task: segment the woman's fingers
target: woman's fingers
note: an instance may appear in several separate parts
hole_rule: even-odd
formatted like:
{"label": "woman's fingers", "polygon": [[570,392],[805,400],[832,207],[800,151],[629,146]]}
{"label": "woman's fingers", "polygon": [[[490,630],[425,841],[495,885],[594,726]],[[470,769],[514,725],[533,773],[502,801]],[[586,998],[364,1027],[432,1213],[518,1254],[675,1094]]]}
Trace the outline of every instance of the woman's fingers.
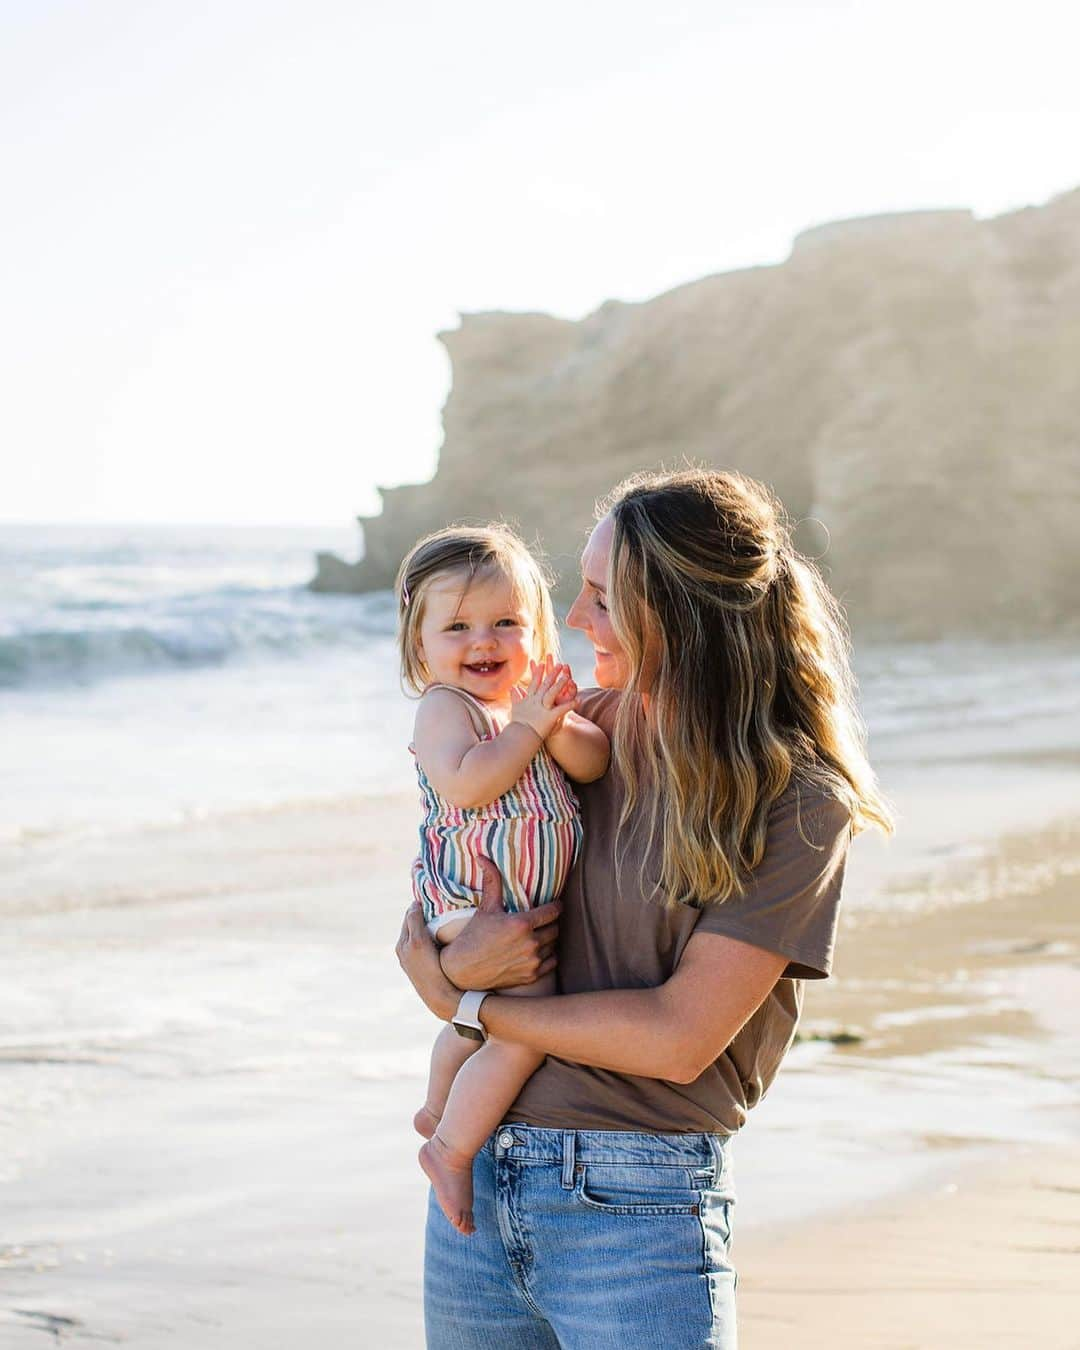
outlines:
{"label": "woman's fingers", "polygon": [[545,935],[545,931],[549,925],[556,929],[558,918],[562,911],[562,902],[557,899],[543,905],[535,907],[527,912],[531,927],[535,930],[537,938],[543,941],[553,941],[554,932],[550,935]]}
{"label": "woman's fingers", "polygon": [[545,922],[534,928],[533,933],[536,957],[540,962],[543,973],[557,965],[557,955],[558,923],[556,918]]}
{"label": "woman's fingers", "polygon": [[450,981],[441,967],[438,944],[426,927],[420,902],[414,902],[406,913],[396,948],[399,962],[406,976],[428,1008],[438,1017],[449,1021],[461,993]]}
{"label": "woman's fingers", "polygon": [[557,952],[558,927],[555,923],[534,933],[534,954],[543,961]]}
{"label": "woman's fingers", "polygon": [[486,913],[502,913],[504,909],[504,890],[502,877],[497,866],[489,859],[482,857],[477,859],[481,870],[481,888],[482,896],[478,909]]}
{"label": "woman's fingers", "polygon": [[411,941],[416,930],[416,922],[418,918],[422,921],[420,902],[414,900],[406,910],[397,942],[395,948],[400,960],[401,954],[407,944]]}

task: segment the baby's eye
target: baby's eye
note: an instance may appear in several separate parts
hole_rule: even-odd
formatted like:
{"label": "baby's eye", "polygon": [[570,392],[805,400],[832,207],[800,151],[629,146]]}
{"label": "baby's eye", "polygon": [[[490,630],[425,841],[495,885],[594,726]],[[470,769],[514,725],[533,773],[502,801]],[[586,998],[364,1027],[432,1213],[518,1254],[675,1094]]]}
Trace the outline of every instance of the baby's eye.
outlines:
{"label": "baby's eye", "polygon": [[505,626],[520,627],[518,620],[511,618],[505,618],[498,620],[496,626]]}
{"label": "baby's eye", "polygon": [[447,631],[455,632],[460,631],[465,631],[467,626],[464,621],[459,620],[450,624]]}

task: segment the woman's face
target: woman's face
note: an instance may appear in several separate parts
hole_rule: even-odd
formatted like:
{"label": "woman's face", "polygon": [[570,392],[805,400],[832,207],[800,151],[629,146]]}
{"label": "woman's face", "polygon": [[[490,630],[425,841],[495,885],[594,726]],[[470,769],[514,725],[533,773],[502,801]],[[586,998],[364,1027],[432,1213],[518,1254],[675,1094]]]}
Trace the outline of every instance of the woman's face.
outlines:
{"label": "woman's face", "polygon": [[567,615],[567,625],[583,631],[593,644],[595,656],[595,677],[597,685],[603,688],[619,689],[625,687],[629,676],[628,662],[613,629],[607,607],[607,576],[615,522],[607,514],[596,524],[583,553],[581,562],[583,585]]}

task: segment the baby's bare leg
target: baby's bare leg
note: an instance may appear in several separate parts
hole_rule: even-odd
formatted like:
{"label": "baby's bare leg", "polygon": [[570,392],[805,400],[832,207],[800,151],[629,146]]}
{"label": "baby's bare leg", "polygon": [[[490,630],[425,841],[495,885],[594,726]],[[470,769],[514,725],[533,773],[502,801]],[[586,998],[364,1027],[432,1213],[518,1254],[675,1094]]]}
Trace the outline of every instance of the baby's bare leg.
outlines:
{"label": "baby's bare leg", "polygon": [[[545,1055],[512,1043],[490,1039],[458,1070],[435,1134],[420,1150],[420,1162],[432,1183],[443,1213],[458,1230],[466,1234],[474,1231],[472,1212],[472,1161],[491,1131],[496,1128],[526,1081],[543,1061]],[[542,996],[556,993],[553,974],[528,985],[500,991],[513,996]]]}
{"label": "baby's bare leg", "polygon": [[[447,1025],[438,1036],[432,1050],[426,1099],[424,1104],[414,1115],[413,1121],[415,1130],[424,1137],[431,1138],[442,1114],[454,1077],[467,1058],[479,1047],[479,1043],[459,1035],[451,1025]],[[436,939],[440,946],[452,941],[464,928],[471,914],[465,914],[460,918],[446,923],[437,932]]]}
{"label": "baby's bare leg", "polygon": [[414,1128],[426,1138],[431,1138],[443,1113],[452,1084],[459,1070],[473,1053],[480,1048],[481,1043],[459,1035],[451,1024],[447,1024],[439,1034],[434,1044],[431,1057],[427,1092],[425,1103],[414,1116]]}
{"label": "baby's bare leg", "polygon": [[[478,1053],[462,1066],[454,1081],[444,1108],[438,1132],[439,1139],[454,1152],[472,1158],[499,1123],[527,1080],[543,1061],[545,1055],[523,1046],[491,1038],[481,1046]],[[532,984],[498,991],[502,994],[527,997],[555,994],[555,976],[550,975]]]}

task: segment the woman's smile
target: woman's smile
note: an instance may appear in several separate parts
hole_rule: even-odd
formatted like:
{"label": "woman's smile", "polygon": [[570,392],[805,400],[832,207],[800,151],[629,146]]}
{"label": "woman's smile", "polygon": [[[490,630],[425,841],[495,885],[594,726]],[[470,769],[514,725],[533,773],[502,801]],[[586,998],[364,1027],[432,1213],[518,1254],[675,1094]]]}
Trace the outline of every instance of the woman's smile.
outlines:
{"label": "woman's smile", "polygon": [[595,677],[599,686],[606,688],[622,688],[628,679],[627,663],[608,613],[606,588],[613,529],[613,519],[608,514],[594,528],[582,557],[583,585],[567,616],[567,624],[584,632],[593,646],[595,661]]}

